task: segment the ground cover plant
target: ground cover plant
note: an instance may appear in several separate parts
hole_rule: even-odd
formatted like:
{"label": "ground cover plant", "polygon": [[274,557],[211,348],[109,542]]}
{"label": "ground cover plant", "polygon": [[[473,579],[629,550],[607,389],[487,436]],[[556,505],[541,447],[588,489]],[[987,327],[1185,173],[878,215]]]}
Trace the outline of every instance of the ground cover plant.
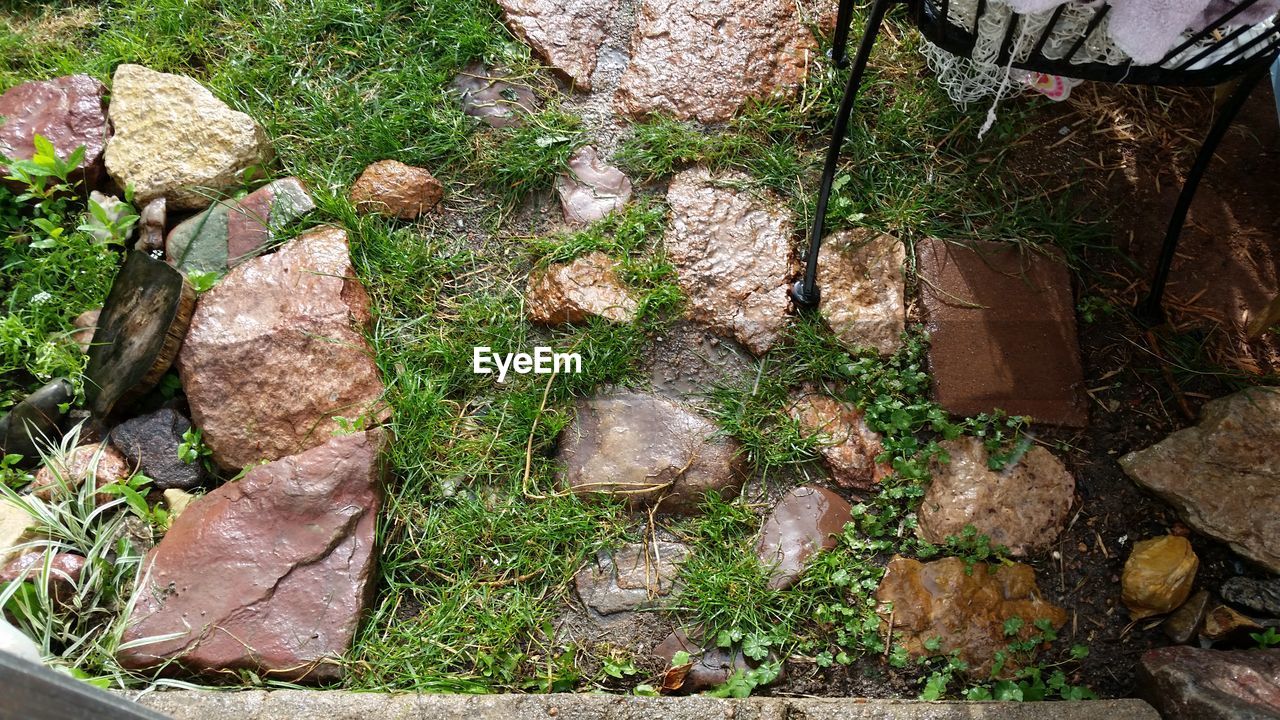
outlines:
{"label": "ground cover plant", "polygon": [[[689,308],[662,240],[671,219],[660,185],[693,164],[745,172],[749,191],[780,198],[804,228],[813,218],[818,174],[846,73],[815,57],[797,99],[752,101],[734,120],[708,127],[656,115],[623,132],[613,158],[642,188],[627,209],[582,229],[561,228],[546,212],[554,179],[600,128],[580,118],[575,101],[510,32],[490,0],[315,0],[311,2],[114,0],[101,2],[0,3],[0,90],[29,80],[82,72],[106,81],[120,62],[191,76],[264,125],[277,155],[261,178],[297,175],[311,191],[320,210],[282,233],[284,241],[321,222],[347,229],[354,265],[373,302],[371,342],[393,412],[392,471],[380,520],[377,598],[346,662],[348,688],[463,692],[604,690],[650,694],[662,689],[665,667],[648,657],[565,638],[558,625],[579,569],[602,549],[667,533],[691,548],[673,604],[660,613],[757,662],[712,692],[738,697],[773,687],[800,693],[1029,700],[1127,694],[1132,674],[1115,660],[1161,641],[1155,626],[1137,627],[1087,602],[1120,566],[1104,543],[1173,524],[1171,513],[1133,491],[1100,501],[1060,547],[1099,543],[1107,562],[1035,558],[1052,599],[1083,603],[1081,616],[1057,633],[1028,617],[1006,628],[1008,657],[1044,650],[1013,672],[961,678],[964,664],[942,652],[917,660],[883,630],[874,594],[891,556],[956,557],[994,567],[1010,563],[1009,552],[970,528],[941,546],[916,539],[916,511],[947,439],[979,437],[997,469],[1037,444],[1069,456],[1073,467],[1114,466],[1113,449],[1142,447],[1192,419],[1166,409],[1275,379],[1267,367],[1242,368],[1241,354],[1189,307],[1175,306],[1175,327],[1165,336],[1144,335],[1127,315],[1144,267],[1114,243],[1124,223],[1104,170],[1086,168],[1067,182],[1036,164],[1045,139],[1067,123],[1149,121],[1159,129],[1131,129],[1122,152],[1149,153],[1175,173],[1188,159],[1165,135],[1194,124],[1181,110],[1208,97],[1131,91],[1079,96],[1065,109],[1039,100],[1009,101],[985,140],[975,138],[983,113],[956,109],[923,70],[918,37],[902,26],[879,46],[837,177],[828,226],[888,231],[910,248],[926,238],[1008,241],[1030,254],[1060,249],[1078,279],[1087,377],[1106,416],[1088,433],[1041,429],[1002,414],[954,418],[931,399],[924,330],[914,301],[904,347],[889,358],[849,352],[816,315],[795,316],[778,343],[745,373],[707,386],[700,398],[724,435],[740,441],[753,481],[740,498],[710,497],[697,517],[654,520],[615,501],[589,502],[564,491],[557,479],[556,441],[573,417],[574,401],[608,388],[647,386],[652,363]],[[70,339],[75,316],[102,303],[119,260],[119,245],[81,227],[90,202],[66,187],[68,169],[52,154],[31,163],[9,163],[15,187],[0,186],[0,411],[54,377],[80,378],[85,359]],[[791,392],[806,384],[855,404],[882,439],[889,477],[853,505],[853,520],[792,588],[773,591],[753,548],[765,513],[783,489],[820,477],[821,439],[787,415]],[[106,525],[91,488],[66,499],[55,541],[103,562],[78,593],[94,610],[72,623],[69,609],[18,594],[0,595],[7,611],[45,628],[46,650],[60,664],[105,684],[146,684],[113,663],[119,629],[97,616],[128,606],[137,547],[98,547],[123,531]],[[523,289],[528,272],[597,252],[619,261],[621,279],[639,301],[634,323],[589,322],[549,329],[526,319]],[[357,213],[346,192],[363,167],[385,157],[428,168],[449,188],[442,210],[413,223]],[[473,60],[504,66],[538,91],[542,107],[518,128],[488,128],[463,113],[448,84]],[[538,344],[582,354],[582,373],[495,377],[472,372],[473,347],[513,353]],[[162,533],[165,522],[137,478],[111,502]],[[1087,485],[1091,501],[1127,481],[1113,469]],[[1227,550],[1206,543],[1212,573],[1228,573]],[[25,472],[0,464],[8,494],[31,479]],[[203,461],[198,431],[187,438],[185,461]],[[1144,416],[1142,430],[1112,415],[1121,407]],[[244,685],[272,682],[244,672]],[[176,375],[156,392],[176,393]]]}

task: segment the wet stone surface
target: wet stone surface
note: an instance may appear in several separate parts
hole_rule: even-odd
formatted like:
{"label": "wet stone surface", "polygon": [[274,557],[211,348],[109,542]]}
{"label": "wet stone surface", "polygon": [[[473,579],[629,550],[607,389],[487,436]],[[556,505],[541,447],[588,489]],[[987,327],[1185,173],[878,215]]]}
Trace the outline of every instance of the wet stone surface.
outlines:
{"label": "wet stone surface", "polygon": [[1226,581],[1221,588],[1221,594],[1224,600],[1246,609],[1273,617],[1280,617],[1280,578],[1257,579],[1242,577],[1235,577]]}
{"label": "wet stone surface", "polygon": [[[101,82],[87,75],[72,75],[17,85],[0,94],[0,155],[12,159],[29,160],[35,155],[34,137],[39,134],[52,144],[56,153],[64,159],[81,146],[86,150],[78,172],[72,175],[72,180],[82,180],[88,188],[93,188],[103,176],[103,151],[111,135],[111,127],[108,123],[105,98],[106,88]],[[0,175],[8,175],[8,169],[0,164]]]}
{"label": "wet stone surface", "polygon": [[646,543],[636,543],[625,545],[613,551],[601,551],[593,562],[589,562],[575,577],[575,586],[579,597],[585,606],[602,615],[659,607],[665,597],[670,596],[675,588],[680,567],[688,556],[688,549],[681,543],[658,541]]}
{"label": "wet stone surface", "polygon": [[[746,672],[760,665],[747,658],[739,648],[721,648],[712,643],[704,644],[683,630],[677,629],[653,649],[653,654],[664,662],[669,669],[666,676],[671,682],[667,682],[668,690],[684,694],[700,692],[723,684],[736,672]],[[673,657],[681,651],[689,655],[691,664],[682,672],[672,667]],[[771,653],[765,661],[776,661],[776,657]]]}
{"label": "wet stone surface", "polygon": [[585,146],[576,150],[569,162],[569,172],[558,176],[555,183],[556,190],[559,196],[565,220],[571,224],[586,225],[601,219],[625,206],[632,196],[632,182],[620,170],[605,162],[595,147]]}
{"label": "wet stone surface", "polygon": [[876,462],[876,458],[883,452],[880,436],[865,425],[862,412],[852,403],[843,402],[812,389],[808,389],[797,397],[787,411],[805,432],[816,434],[821,444],[819,449],[824,463],[836,484],[846,489],[870,490],[893,470],[885,464]]}
{"label": "wet stone surface", "polygon": [[471,63],[452,82],[451,87],[461,103],[463,111],[466,115],[473,117],[492,127],[510,127],[522,124],[523,116],[536,112],[537,102],[534,93],[528,86],[505,80],[511,75],[503,69],[490,69],[479,63]]}
{"label": "wet stone surface", "polygon": [[871,349],[883,356],[896,352],[902,345],[901,336],[905,329],[905,247],[895,237],[863,229],[836,233],[824,240],[819,254],[820,312],[827,324],[845,346],[855,351]]}
{"label": "wet stone surface", "polygon": [[630,322],[634,317],[637,307],[636,301],[616,274],[616,262],[601,252],[595,252],[566,263],[558,263],[531,274],[525,297],[526,311],[531,321],[547,324],[580,323],[591,317],[601,317],[616,322]]}
{"label": "wet stone surface", "polygon": [[201,485],[208,475],[200,461],[186,462],[179,457],[178,448],[184,441],[184,434],[191,430],[191,423],[185,416],[173,409],[162,409],[155,412],[130,419],[112,429],[109,438],[111,443],[132,466],[152,480],[152,487],[160,490],[177,489],[189,489]]}
{"label": "wet stone surface", "polygon": [[589,91],[599,49],[603,42],[618,0],[498,0],[504,11],[507,26],[552,67],[572,83],[578,90]]}
{"label": "wet stone surface", "polygon": [[803,573],[806,563],[816,554],[836,546],[846,524],[852,519],[850,504],[836,493],[821,487],[805,486],[790,490],[777,504],[763,523],[756,547],[757,558],[764,567],[772,568],[768,587],[775,590],[784,589],[795,583]]}
{"label": "wet stone surface", "polygon": [[1137,694],[1155,707],[1163,717],[1202,720],[1236,720],[1280,717],[1280,650],[1221,651],[1178,646],[1149,650],[1140,660],[1137,676]]}
{"label": "wet stone surface", "polygon": [[1121,579],[1123,601],[1135,620],[1172,611],[1182,604],[1191,592],[1200,562],[1185,537],[1163,536],[1137,542],[1125,563]]}

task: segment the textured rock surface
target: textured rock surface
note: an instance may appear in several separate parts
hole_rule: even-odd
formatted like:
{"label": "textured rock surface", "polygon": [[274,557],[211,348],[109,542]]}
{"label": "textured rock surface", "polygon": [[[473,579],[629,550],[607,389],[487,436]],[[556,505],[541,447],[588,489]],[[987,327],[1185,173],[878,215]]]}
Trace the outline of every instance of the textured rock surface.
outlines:
{"label": "textured rock surface", "polygon": [[503,69],[489,69],[479,63],[471,63],[451,83],[452,90],[458,96],[465,114],[479,119],[490,127],[509,127],[522,124],[524,116],[536,111],[537,101],[530,87],[505,80],[511,74]]}
{"label": "textured rock surface", "polygon": [[1175,643],[1184,644],[1190,642],[1197,635],[1204,620],[1211,595],[1205,590],[1200,590],[1193,595],[1168,617],[1162,624],[1162,629],[1167,637]]}
{"label": "textured rock surface", "polygon": [[932,464],[932,480],[918,511],[920,537],[932,543],[943,544],[948,536],[960,536],[966,525],[973,525],[980,534],[989,535],[992,545],[1006,545],[1016,557],[1047,549],[1058,536],[1069,518],[1075,490],[1075,479],[1052,453],[1037,445],[1032,445],[1017,462],[997,472],[989,469],[987,452],[981,439],[963,438],[941,443],[951,459],[946,465],[935,460]]}
{"label": "textured rock surface", "polygon": [[[100,81],[86,75],[73,75],[21,84],[11,88],[0,95],[0,155],[13,159],[31,159],[35,152],[33,138],[37,134],[49,140],[60,157],[65,158],[81,146],[85,147],[84,159],[80,165],[83,179],[89,187],[96,186],[103,174],[103,151],[111,134],[104,97],[106,88]],[[6,167],[0,165],[0,176],[9,174]]]}
{"label": "textured rock surface", "polygon": [[1137,669],[1137,694],[1150,703],[1166,718],[1183,718],[1199,720],[1260,720],[1280,717],[1280,650],[1219,651],[1180,646],[1152,649],[1142,656]]}
{"label": "textured rock surface", "polygon": [[888,465],[876,462],[876,458],[883,450],[880,436],[865,425],[862,412],[853,404],[841,401],[822,393],[810,390],[796,398],[788,410],[789,415],[796,420],[805,432],[817,434],[822,444],[820,451],[825,465],[838,485],[845,488],[868,490],[893,471]]}
{"label": "textured rock surface", "polygon": [[819,279],[821,291],[819,310],[827,324],[844,345],[852,350],[873,349],[882,355],[891,355],[902,346],[901,335],[905,329],[905,250],[903,244],[892,236],[864,229],[837,232],[823,241],[819,256]]}
{"label": "textured rock surface", "polygon": [[575,575],[575,584],[578,594],[584,605],[603,615],[660,606],[662,598],[670,595],[675,588],[679,569],[688,555],[687,547],[679,543],[658,541],[645,543],[632,543],[612,551],[602,551]]}
{"label": "textured rock surface", "polygon": [[1221,594],[1224,600],[1252,611],[1265,614],[1272,617],[1280,617],[1280,579],[1272,578],[1264,580],[1241,577],[1234,577],[1226,581],[1221,588]]}
{"label": "textured rock surface", "polygon": [[323,227],[291,241],[275,253],[243,262],[200,299],[177,362],[194,421],[219,466],[234,470],[263,459],[274,460],[317,445],[340,427],[332,417],[387,416],[379,407],[383,388],[368,345],[358,329],[369,322],[368,297],[356,279],[350,262],[345,231]]}
{"label": "textured rock surface", "polygon": [[599,49],[604,40],[618,0],[499,0],[499,5],[503,8],[507,26],[551,66],[573,83],[576,88],[589,92]]}
{"label": "textured rock surface", "polygon": [[564,464],[566,485],[575,493],[586,495],[601,493],[625,498],[634,506],[658,503],[661,512],[684,514],[695,513],[706,494],[714,490],[727,497],[737,493],[746,477],[736,441],[713,437],[719,432],[715,424],[689,409],[664,398],[629,392],[622,392],[578,401],[575,420],[564,432],[560,441],[559,460]]}
{"label": "textured rock surface", "polygon": [[592,316],[601,317],[617,322],[630,322],[634,317],[638,305],[614,271],[615,263],[604,253],[594,252],[568,263],[555,264],[531,274],[525,297],[527,314],[532,321],[549,324],[578,323]]}
{"label": "textured rock surface", "polygon": [[[32,540],[37,526],[30,513],[7,499],[0,497],[0,566],[4,566],[13,558],[21,554],[25,550],[16,550],[15,547]],[[36,498],[24,498],[24,502],[35,503],[43,502]]]}
{"label": "textured rock surface", "polygon": [[178,633],[176,637],[118,651],[118,660],[129,669],[155,669],[172,660],[165,672],[183,671],[210,677],[247,669],[273,678],[319,682],[337,680],[343,672],[338,659],[350,647],[358,622],[374,587],[374,534],[380,494],[380,432],[338,436],[304,453],[254,468],[242,479],[219,487],[181,513],[161,542],[147,554],[139,570],[140,595],[123,636],[126,642]]}
{"label": "textured rock surface", "polygon": [[18,454],[23,456],[20,467],[32,467],[40,462],[39,450],[51,443],[58,443],[63,436],[59,425],[66,414],[62,407],[75,399],[75,389],[69,381],[63,378],[56,378],[46,384],[14,406],[8,413],[0,417],[0,450],[7,454]]}
{"label": "textured rock surface", "polygon": [[101,307],[83,312],[73,320],[73,325],[76,329],[72,334],[72,339],[84,354],[88,352],[101,312]]}
{"label": "textured rock surface", "polygon": [[620,170],[606,163],[593,146],[585,146],[576,150],[569,162],[569,172],[558,176],[555,185],[566,221],[575,224],[590,224],[625,206],[632,194],[632,182]]}
{"label": "textured rock surface", "polygon": [[[694,693],[710,689],[723,684],[737,671],[746,672],[759,665],[745,657],[740,648],[721,648],[712,643],[704,644],[691,638],[682,630],[677,629],[653,649],[653,654],[670,667],[676,652],[686,652],[692,662],[681,678],[682,682],[670,689],[680,693]],[[771,652],[767,660],[776,662],[776,657]]]}
{"label": "textured rock surface", "polygon": [[165,196],[170,209],[198,209],[207,206],[219,192],[239,185],[246,169],[267,163],[272,154],[264,130],[249,116],[231,109],[192,78],[154,71],[138,65],[122,64],[116,69],[112,83],[109,116],[116,131],[105,150],[106,169],[121,187],[133,185],[137,203],[144,205],[156,197]]}
{"label": "textured rock surface", "polygon": [[1280,388],[1253,388],[1205,404],[1199,425],[1176,432],[1155,446],[1121,457],[1120,466],[1133,479],[1172,505],[1186,522],[1200,532],[1229,544],[1233,550],[1276,573],[1280,573],[1280,514],[1274,510],[1280,506],[1280,433]]}
{"label": "textured rock surface", "polygon": [[817,51],[816,42],[799,18],[796,4],[785,0],[643,0],[637,11],[637,25],[632,38],[631,56],[614,99],[620,113],[635,117],[661,112],[682,119],[694,119],[706,123],[729,120],[749,99],[791,95],[806,77],[809,61]]}
{"label": "textured rock surface", "polygon": [[139,238],[133,249],[149,253],[158,251],[163,252],[165,245],[165,229],[167,225],[167,200],[163,197],[159,197],[152,200],[141,210],[138,222]]}
{"label": "textured rock surface", "polygon": [[1254,620],[1224,605],[1219,604],[1209,609],[1205,615],[1200,634],[1202,638],[1215,642],[1231,639],[1246,640],[1245,634],[1262,630],[1262,626]]}
{"label": "textured rock surface", "polygon": [[375,213],[407,220],[415,219],[438,204],[443,196],[443,184],[424,169],[389,159],[375,162],[365,168],[350,190],[350,198],[359,213]]}
{"label": "textured rock surface", "polygon": [[[1040,599],[1033,568],[1020,563],[999,566],[993,573],[985,563],[975,563],[971,574],[966,574],[966,562],[959,558],[951,557],[927,563],[896,556],[890,562],[876,594],[883,624],[902,634],[902,643],[913,656],[934,655],[923,644],[933,638],[941,638],[940,654],[959,651],[961,659],[969,663],[969,672],[976,677],[987,677],[996,652],[1005,650],[1011,638],[1004,633],[1004,622],[1016,616],[1025,622],[1018,639],[1025,639],[1035,631],[1034,621],[1044,619],[1059,629],[1069,617],[1063,609]],[[1006,663],[1005,670],[1012,670],[1011,663]],[[892,603],[890,610],[884,603]]]}
{"label": "textured rock surface", "polygon": [[1071,289],[1071,276],[1058,251],[1051,258],[1037,252],[1022,253],[1015,243],[969,242],[963,246],[927,238],[916,245],[921,300],[925,308],[930,339],[929,358],[936,400],[951,413],[967,416],[1002,409],[1012,415],[1029,415],[1038,422],[1083,427],[1088,422],[1088,406],[1082,392],[1083,375],[1075,323],[1075,306]]}
{"label": "textured rock surface", "polygon": [[111,431],[109,439],[113,447],[120,452],[130,465],[152,480],[152,487],[162,490],[176,489],[189,489],[200,485],[207,475],[201,462],[188,463],[179,458],[178,448],[184,441],[183,436],[191,427],[190,420],[175,410],[165,408],[149,414],[133,418],[117,426]]}
{"label": "textured rock surface", "polygon": [[1135,620],[1154,615],[1171,612],[1186,600],[1192,589],[1199,561],[1186,538],[1178,536],[1162,536],[1136,542],[1122,572],[1122,600]]}
{"label": "textured rock surface", "polygon": [[[89,444],[77,446],[63,461],[45,465],[37,471],[27,491],[45,501],[69,497],[92,476],[95,480],[95,488],[127,480],[131,474],[131,468],[124,457],[114,448],[108,445]],[[100,504],[111,500],[116,496],[100,492],[97,497]]]}
{"label": "textured rock surface", "polygon": [[770,348],[785,325],[790,302],[787,289],[793,219],[782,203],[761,201],[747,192],[718,186],[718,182],[747,182],[746,176],[728,175],[713,179],[706,169],[696,168],[678,174],[671,183],[666,196],[671,207],[671,224],[664,239],[669,257],[678,270],[679,282],[689,298],[690,316],[713,329],[731,335],[757,355]]}
{"label": "textured rock surface", "polygon": [[835,547],[846,523],[851,520],[851,508],[849,503],[832,491],[814,486],[802,486],[791,490],[783,496],[763,523],[756,547],[757,557],[763,566],[772,569],[768,587],[776,590],[790,587],[802,574],[809,559],[818,553]]}
{"label": "textured rock surface", "polygon": [[[59,552],[48,558],[48,586],[53,600],[58,603],[68,603],[74,595],[86,562],[83,556],[71,553]],[[13,558],[6,564],[0,566],[0,589],[4,584],[17,580],[32,580],[39,586],[41,576],[44,572],[47,554],[43,551],[36,550],[23,553]]]}
{"label": "textured rock surface", "polygon": [[272,244],[275,235],[285,224],[306,214],[315,208],[315,204],[301,183],[295,178],[289,177],[272,182],[238,200],[220,201],[176,226],[169,234],[166,241],[167,261],[185,272],[221,272],[263,252]]}

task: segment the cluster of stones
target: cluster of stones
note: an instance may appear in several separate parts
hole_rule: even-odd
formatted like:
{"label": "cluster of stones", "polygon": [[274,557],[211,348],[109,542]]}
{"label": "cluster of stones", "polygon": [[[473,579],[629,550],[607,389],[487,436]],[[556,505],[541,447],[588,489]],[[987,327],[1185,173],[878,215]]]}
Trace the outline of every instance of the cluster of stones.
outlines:
{"label": "cluster of stones", "polygon": [[[102,308],[82,316],[87,411],[64,412],[74,393],[65,379],[52,382],[0,419],[0,446],[38,463],[37,439],[54,442],[78,423],[80,445],[48,459],[25,490],[27,503],[64,503],[88,482],[99,488],[143,473],[170,511],[170,526],[143,558],[118,660],[126,669],[214,677],[247,671],[287,681],[336,681],[374,587],[375,531],[387,438],[378,426],[388,418],[383,385],[364,334],[371,319],[369,300],[354,273],[344,230],[321,226],[280,245],[280,230],[316,207],[304,186],[295,178],[276,179],[244,195],[233,195],[249,168],[266,166],[272,154],[264,133],[253,119],[228,107],[193,79],[123,64],[114,73],[108,106],[103,84],[79,76],[19,86],[0,97],[5,153],[30,158],[34,133],[48,137],[60,152],[86,147],[80,181],[95,192],[110,179],[118,187],[132,187],[142,209],[137,236]],[[411,218],[439,203],[443,188],[424,171],[388,160],[371,166],[351,188],[357,210]],[[26,510],[0,502],[0,583],[31,579],[44,569],[46,548]],[[73,594],[85,558],[60,552],[49,559],[53,593]],[[186,398],[159,405],[150,390],[171,366],[176,368]],[[178,449],[197,432],[209,452],[209,465],[182,460]],[[216,278],[216,284],[197,298],[190,277]],[[100,504],[115,496],[96,493]]]}

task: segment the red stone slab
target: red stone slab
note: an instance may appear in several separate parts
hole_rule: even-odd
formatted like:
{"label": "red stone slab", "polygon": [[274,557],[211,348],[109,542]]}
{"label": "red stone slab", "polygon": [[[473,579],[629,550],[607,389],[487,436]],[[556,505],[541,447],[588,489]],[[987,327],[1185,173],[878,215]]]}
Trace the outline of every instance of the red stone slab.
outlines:
{"label": "red stone slab", "polygon": [[934,380],[934,398],[950,413],[967,416],[1000,409],[1012,415],[1030,415],[1036,422],[1077,427],[1088,425],[1088,408],[1082,392],[1083,375],[1078,344],[1070,273],[1055,249],[1052,258],[1037,252],[1023,252],[1012,243],[972,242],[960,245],[930,238],[917,244],[917,264],[930,341],[929,364]]}

